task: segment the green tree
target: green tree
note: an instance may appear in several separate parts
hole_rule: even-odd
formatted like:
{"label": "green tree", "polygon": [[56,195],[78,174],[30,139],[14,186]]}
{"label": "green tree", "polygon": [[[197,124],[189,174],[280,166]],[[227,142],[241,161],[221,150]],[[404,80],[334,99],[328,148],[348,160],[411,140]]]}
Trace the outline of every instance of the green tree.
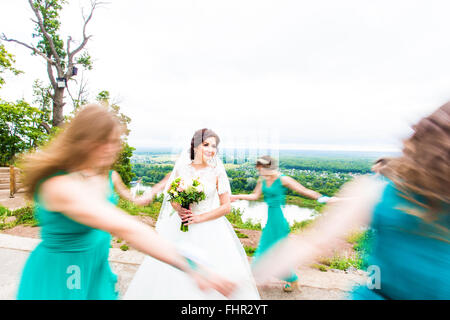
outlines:
{"label": "green tree", "polygon": [[48,135],[41,125],[42,111],[36,108],[30,106],[27,102],[20,100],[15,103],[0,100],[0,165],[7,165],[12,163],[16,155],[20,153],[36,147],[47,139]]}
{"label": "green tree", "polygon": [[122,149],[120,153],[116,162],[113,167],[113,170],[117,171],[126,185],[130,185],[129,184],[136,175],[132,172],[132,166],[130,160],[133,154],[134,148],[128,145],[127,141],[123,141],[122,144]]}
{"label": "green tree", "polygon": [[131,122],[131,118],[120,112],[120,106],[115,102],[110,103],[110,99],[111,100],[109,91],[103,90],[97,96],[97,101],[103,105],[116,115],[125,129],[122,138],[122,149],[120,153],[116,162],[113,167],[113,170],[117,171],[126,185],[128,185],[136,175],[132,170],[131,162],[130,160],[133,154],[134,148],[130,146],[127,141],[127,137],[130,131],[128,127],[129,123]]}
{"label": "green tree", "polygon": [[14,73],[12,74],[17,75],[24,72],[19,70],[14,67],[15,60],[13,55],[7,52],[7,51],[3,44],[0,44],[0,88],[5,84],[5,80],[2,76],[2,74],[8,71]]}
{"label": "green tree", "polygon": [[92,0],[89,14],[86,17],[83,13],[82,40],[76,46],[72,47],[75,42],[70,35],[65,43],[59,34],[61,25],[60,13],[67,0],[28,0],[29,5],[35,17],[34,21],[34,31],[31,36],[38,41],[34,44],[30,44],[14,39],[8,38],[4,33],[0,38],[5,41],[17,43],[31,50],[33,55],[38,56],[46,61],[47,67],[47,73],[52,89],[51,95],[52,103],[52,126],[58,126],[62,125],[64,121],[63,108],[65,104],[64,99],[64,95],[68,82],[73,79],[75,69],[78,64],[86,69],[92,69],[92,60],[85,48],[87,43],[91,39],[91,35],[87,35],[86,30],[87,26],[91,19],[96,8],[102,3]]}
{"label": "green tree", "polygon": [[46,86],[39,80],[35,80],[33,84],[33,102],[34,106],[42,112],[40,117],[41,125],[49,135],[52,131],[49,124],[50,122],[52,112],[51,105],[52,101],[51,94],[52,89],[50,85]]}

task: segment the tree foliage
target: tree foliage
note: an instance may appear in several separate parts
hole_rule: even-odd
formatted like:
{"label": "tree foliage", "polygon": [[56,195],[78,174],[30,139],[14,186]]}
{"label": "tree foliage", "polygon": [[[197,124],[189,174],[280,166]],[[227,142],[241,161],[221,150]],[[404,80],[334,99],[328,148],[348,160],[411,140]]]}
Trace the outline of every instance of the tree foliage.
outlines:
{"label": "tree foliage", "polygon": [[36,147],[47,139],[48,135],[44,128],[40,124],[43,116],[43,112],[36,108],[30,106],[27,102],[20,100],[15,103],[0,100],[0,165],[7,165],[12,163],[16,155],[23,152]]}
{"label": "tree foliage", "polygon": [[[47,73],[52,89],[51,95],[52,105],[52,126],[58,126],[62,125],[64,121],[63,108],[65,104],[64,99],[64,95],[67,85],[73,78],[75,74],[74,70],[79,66],[89,70],[92,70],[92,60],[86,49],[86,45],[92,36],[86,34],[86,27],[92,18],[94,10],[103,3],[93,0],[91,2],[91,8],[88,15],[83,15],[82,40],[77,43],[69,36],[65,42],[60,34],[61,20],[60,14],[63,7],[69,1],[65,0],[28,0],[29,5],[34,15],[33,21],[35,26],[31,37],[38,42],[30,44],[16,39],[9,38],[4,34],[0,35],[2,40],[16,43],[31,50],[32,54],[41,58],[47,63]],[[59,80],[63,81],[65,85],[60,87],[58,84]]]}
{"label": "tree foliage", "polygon": [[4,73],[8,71],[14,73],[12,74],[17,75],[24,72],[19,70],[14,67],[15,61],[14,56],[7,51],[3,44],[0,44],[0,88],[5,84],[5,80],[2,75]]}

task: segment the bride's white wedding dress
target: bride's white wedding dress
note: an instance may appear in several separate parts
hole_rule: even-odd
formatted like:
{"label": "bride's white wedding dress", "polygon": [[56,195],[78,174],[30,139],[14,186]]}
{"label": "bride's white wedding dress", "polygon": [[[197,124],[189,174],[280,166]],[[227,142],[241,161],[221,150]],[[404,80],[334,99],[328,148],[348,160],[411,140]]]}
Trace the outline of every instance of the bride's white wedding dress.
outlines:
{"label": "bride's white wedding dress", "polygon": [[[229,299],[261,299],[253,279],[246,254],[230,223],[225,216],[216,219],[201,223],[189,225],[189,231],[185,232],[180,231],[181,219],[165,199],[156,225],[156,229],[158,233],[173,243],[183,251],[192,253],[201,263],[206,265],[215,272],[237,283],[238,287]],[[173,300],[210,299],[226,299],[223,295],[213,290],[201,291],[190,277],[173,267],[147,256],[139,268],[129,286],[123,299],[169,299]],[[175,167],[168,184],[175,178],[180,176],[187,179],[192,178],[198,178],[203,185],[206,196],[205,200],[191,206],[192,214],[201,214],[212,210],[220,206],[218,195],[227,192],[231,193],[229,181],[222,163],[215,167],[209,166],[202,169],[195,169],[189,162]]]}

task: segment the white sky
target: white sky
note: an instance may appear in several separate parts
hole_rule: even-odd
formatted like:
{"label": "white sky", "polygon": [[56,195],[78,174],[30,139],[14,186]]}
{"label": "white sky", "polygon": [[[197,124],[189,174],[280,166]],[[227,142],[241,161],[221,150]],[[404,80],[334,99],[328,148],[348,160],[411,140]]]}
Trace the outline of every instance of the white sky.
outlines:
{"label": "white sky", "polygon": [[[109,5],[96,11],[87,32],[95,37],[87,44],[94,61],[94,69],[86,73],[93,98],[99,90],[108,90],[119,101],[123,112],[132,118],[130,144],[136,147],[169,147],[183,140],[188,140],[195,129],[208,126],[220,134],[224,146],[253,146],[266,142],[282,148],[382,149],[386,150],[398,147],[401,140],[410,133],[410,125],[450,99],[450,18],[450,1],[367,1],[331,0],[327,1],[207,0],[122,1],[112,0]],[[7,84],[0,92],[2,99],[14,100],[23,97],[32,101],[32,81],[37,78],[47,80],[45,64],[42,59],[30,55],[28,49],[6,42],[7,49],[16,56],[17,68],[27,71],[25,75],[7,78]],[[0,0],[0,33],[31,43],[32,13],[26,0]],[[72,0],[62,16],[63,33],[79,40],[81,36],[81,7],[89,1]]]}

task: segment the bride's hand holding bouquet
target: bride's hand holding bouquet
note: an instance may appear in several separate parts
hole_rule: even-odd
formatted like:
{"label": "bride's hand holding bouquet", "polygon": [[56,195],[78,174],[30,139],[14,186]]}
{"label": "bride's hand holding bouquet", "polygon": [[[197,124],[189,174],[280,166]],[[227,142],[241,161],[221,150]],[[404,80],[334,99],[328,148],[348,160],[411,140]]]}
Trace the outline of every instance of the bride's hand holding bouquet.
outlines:
{"label": "bride's hand holding bouquet", "polygon": [[199,202],[206,199],[206,197],[203,186],[198,179],[194,179],[187,181],[181,177],[177,177],[172,183],[168,191],[168,194],[173,207],[178,213],[182,221],[180,228],[180,230],[184,232],[188,231],[188,227],[186,223],[188,218],[192,218],[192,213],[190,210],[190,204]]}

